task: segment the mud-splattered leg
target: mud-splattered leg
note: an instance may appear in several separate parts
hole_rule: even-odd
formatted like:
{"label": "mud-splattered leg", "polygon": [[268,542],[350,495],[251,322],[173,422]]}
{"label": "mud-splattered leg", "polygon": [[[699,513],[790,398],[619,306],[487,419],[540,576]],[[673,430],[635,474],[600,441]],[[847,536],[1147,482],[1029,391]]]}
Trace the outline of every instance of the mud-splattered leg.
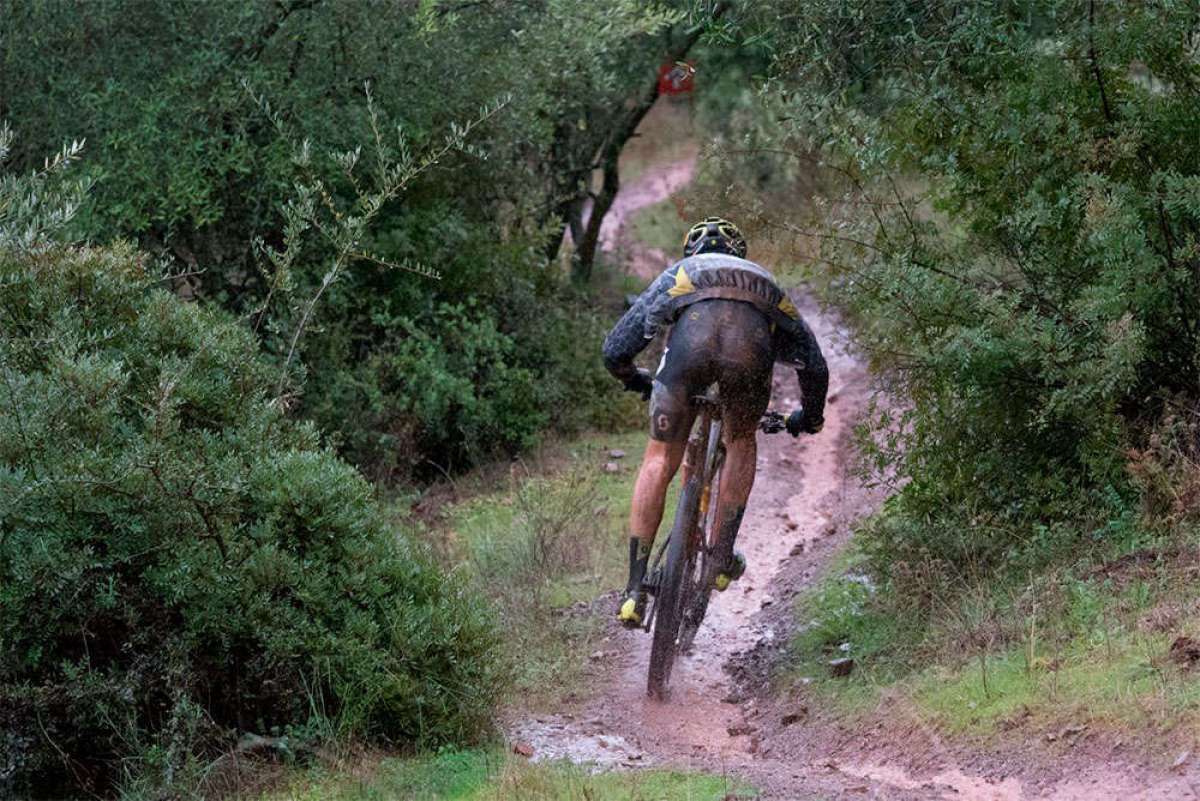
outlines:
{"label": "mud-splattered leg", "polygon": [[717,544],[718,564],[728,564],[732,557],[736,536],[745,512],[746,503],[754,482],[756,468],[757,448],[755,428],[746,432],[730,433],[725,442],[726,452],[721,477],[716,518],[719,529]]}
{"label": "mud-splattered leg", "polygon": [[631,550],[630,571],[628,590],[633,591],[639,587],[645,572],[647,560],[663,515],[666,490],[679,467],[686,449],[686,442],[668,442],[652,439],[647,445],[640,470],[635,484],[630,515]]}

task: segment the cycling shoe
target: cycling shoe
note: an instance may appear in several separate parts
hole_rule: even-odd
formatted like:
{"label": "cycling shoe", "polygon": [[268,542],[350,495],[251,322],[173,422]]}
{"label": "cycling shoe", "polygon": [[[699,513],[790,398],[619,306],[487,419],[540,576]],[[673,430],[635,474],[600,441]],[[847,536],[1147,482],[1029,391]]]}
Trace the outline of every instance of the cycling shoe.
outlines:
{"label": "cycling shoe", "polygon": [[617,619],[624,627],[632,629],[641,627],[645,614],[647,602],[647,595],[643,592],[628,593],[623,597],[617,613]]}
{"label": "cycling shoe", "polygon": [[714,588],[720,592],[724,592],[732,582],[737,580],[744,574],[746,567],[746,562],[743,555],[739,552],[735,552],[731,561],[716,577],[714,581]]}

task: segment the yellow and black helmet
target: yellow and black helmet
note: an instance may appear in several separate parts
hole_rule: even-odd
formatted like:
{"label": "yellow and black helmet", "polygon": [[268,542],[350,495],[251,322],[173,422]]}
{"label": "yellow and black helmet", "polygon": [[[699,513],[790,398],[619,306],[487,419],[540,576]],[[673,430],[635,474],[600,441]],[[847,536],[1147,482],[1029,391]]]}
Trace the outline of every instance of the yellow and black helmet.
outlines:
{"label": "yellow and black helmet", "polygon": [[690,228],[684,240],[684,258],[701,253],[723,253],[745,259],[747,251],[746,242],[741,232],[734,223],[719,217],[708,217]]}

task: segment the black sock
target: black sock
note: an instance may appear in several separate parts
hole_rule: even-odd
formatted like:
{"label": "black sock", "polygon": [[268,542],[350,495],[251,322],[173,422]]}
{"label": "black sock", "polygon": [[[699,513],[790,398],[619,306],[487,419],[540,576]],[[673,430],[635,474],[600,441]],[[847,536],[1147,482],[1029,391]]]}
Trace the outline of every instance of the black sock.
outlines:
{"label": "black sock", "polygon": [[640,590],[648,566],[649,547],[643,547],[641,539],[632,536],[630,540],[629,565],[629,580],[627,586],[627,593],[633,593]]}
{"label": "black sock", "polygon": [[719,559],[719,564],[728,565],[732,564],[735,551],[734,547],[746,507],[742,506],[734,509],[722,525],[719,533],[715,556]]}

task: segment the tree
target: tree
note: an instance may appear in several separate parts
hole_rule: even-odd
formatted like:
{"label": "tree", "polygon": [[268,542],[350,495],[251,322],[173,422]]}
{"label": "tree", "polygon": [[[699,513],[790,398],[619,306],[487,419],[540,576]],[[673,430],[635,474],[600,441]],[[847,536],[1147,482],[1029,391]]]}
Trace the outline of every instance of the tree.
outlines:
{"label": "tree", "polygon": [[[1132,497],[1121,446],[1136,443],[1168,403],[1200,401],[1200,190],[1200,153],[1178,144],[1200,135],[1200,119],[1194,113],[1200,70],[1192,45],[1200,28],[1200,12],[1190,3],[1035,2],[995,4],[823,2],[790,5],[795,33],[779,47],[775,83],[791,125],[785,147],[822,169],[830,186],[824,226],[816,232],[834,295],[857,315],[867,349],[911,408],[900,422],[885,413],[876,430],[885,439],[878,464],[902,485],[879,565],[934,556],[948,564],[1019,564],[1076,541],[1071,534],[1124,514]],[[1048,532],[1068,521],[1063,537],[1026,536],[1032,525]]]}

